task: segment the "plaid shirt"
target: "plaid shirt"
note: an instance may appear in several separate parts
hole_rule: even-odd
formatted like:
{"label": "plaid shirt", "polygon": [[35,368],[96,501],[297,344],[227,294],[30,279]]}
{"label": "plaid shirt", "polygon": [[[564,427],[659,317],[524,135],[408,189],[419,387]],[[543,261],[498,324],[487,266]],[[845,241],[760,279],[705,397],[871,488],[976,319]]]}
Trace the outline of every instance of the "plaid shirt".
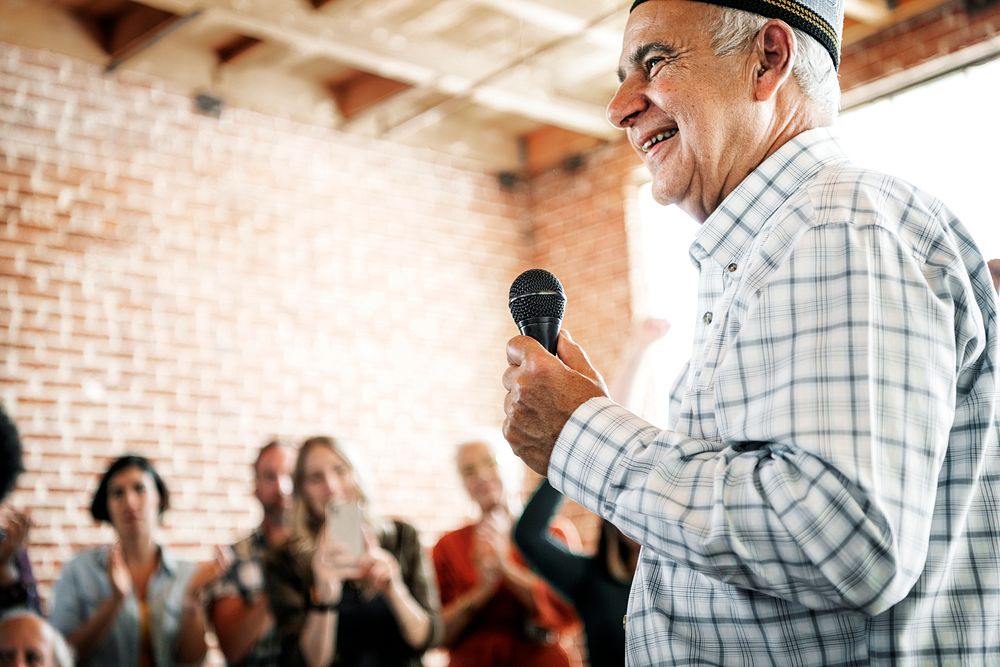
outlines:
{"label": "plaid shirt", "polygon": [[627,659],[629,665],[1000,665],[1000,457],[998,453],[996,297],[985,262],[966,231],[937,200],[894,178],[850,166],[828,129],[803,132],[762,163],[703,224],[690,251],[700,271],[698,325],[692,359],[674,397],[671,429],[661,431],[605,398],[590,400],[575,411],[556,442],[548,474],[553,486],[614,523],[644,546],[629,601]]}
{"label": "plaid shirt", "polygon": [[[209,606],[219,599],[229,597],[239,597],[248,601],[264,593],[263,559],[269,547],[263,529],[259,528],[247,537],[233,545],[234,558],[229,570],[209,588],[207,595]],[[273,626],[259,637],[246,657],[238,663],[239,667],[276,667],[279,663],[280,646]]]}

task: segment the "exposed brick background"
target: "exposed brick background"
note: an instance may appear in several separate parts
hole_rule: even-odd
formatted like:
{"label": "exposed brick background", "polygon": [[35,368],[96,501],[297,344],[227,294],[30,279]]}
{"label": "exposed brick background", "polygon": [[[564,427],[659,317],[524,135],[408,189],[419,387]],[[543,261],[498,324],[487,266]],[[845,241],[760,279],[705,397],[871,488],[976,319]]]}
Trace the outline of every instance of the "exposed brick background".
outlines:
{"label": "exposed brick background", "polygon": [[110,540],[109,529],[96,530],[85,509],[107,460],[129,449],[153,457],[174,495],[163,539],[190,557],[206,557],[212,543],[230,541],[260,520],[249,492],[250,462],[267,434],[333,433],[364,450],[374,476],[381,510],[414,520],[430,541],[469,510],[451,462],[454,442],[477,425],[498,426],[502,418],[503,343],[514,332],[505,303],[510,280],[527,265],[526,194],[500,190],[495,178],[437,155],[344,136],[239,110],[227,110],[221,121],[192,114],[190,101],[126,72],[106,78],[97,67],[43,52],[0,44],[0,293],[3,357],[0,397],[19,425],[28,449],[27,468],[13,501],[34,508],[32,557],[47,595],[60,563],[81,547]]}
{"label": "exposed brick background", "polygon": [[[563,279],[569,297],[566,324],[603,371],[614,369],[631,314],[626,228],[627,185],[639,161],[620,142],[588,153],[579,171],[554,170],[507,190],[470,164],[384,142],[365,140],[231,108],[218,120],[192,114],[190,101],[128,71],[105,76],[98,67],[61,56],[0,43],[0,399],[19,424],[28,449],[27,468],[13,501],[34,509],[31,555],[47,597],[60,563],[80,548],[110,541],[110,529],[95,527],[85,510],[106,461],[128,449],[153,457],[170,487],[174,506],[166,518],[163,539],[187,557],[206,557],[212,544],[229,542],[259,521],[250,488],[249,463],[266,436],[329,433],[346,438],[365,452],[383,512],[412,519],[429,543],[472,511],[451,468],[452,447],[471,428],[501,423],[503,344],[514,331],[504,303],[511,278],[528,266],[547,266]],[[970,18],[957,2],[845,51],[841,77],[845,90],[998,34],[1000,5]],[[593,518],[570,506],[591,546]]]}
{"label": "exposed brick background", "polygon": [[969,14],[962,0],[954,0],[844,48],[840,70],[841,89],[845,91],[959,51],[997,36],[1000,32],[1000,4],[994,3],[991,7]]}

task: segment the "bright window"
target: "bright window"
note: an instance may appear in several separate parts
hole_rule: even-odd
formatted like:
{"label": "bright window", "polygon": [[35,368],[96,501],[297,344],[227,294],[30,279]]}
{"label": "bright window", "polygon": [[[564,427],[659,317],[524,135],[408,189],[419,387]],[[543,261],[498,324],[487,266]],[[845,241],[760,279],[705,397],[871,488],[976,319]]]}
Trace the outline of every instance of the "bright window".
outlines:
{"label": "bright window", "polygon": [[[1000,206],[995,193],[1000,189],[1000,58],[941,77],[841,114],[837,127],[845,148],[855,162],[901,177],[940,197],[964,223],[987,258],[1000,257]],[[652,200],[649,183],[638,186],[638,196],[629,231],[637,316],[666,317],[671,323],[670,333],[650,350],[635,385],[631,405],[639,414],[664,427],[667,423],[667,399],[673,380],[690,355],[694,329],[700,315],[696,310],[696,273],[687,252],[698,225],[675,206],[661,207]],[[649,181],[644,170],[641,179]]]}

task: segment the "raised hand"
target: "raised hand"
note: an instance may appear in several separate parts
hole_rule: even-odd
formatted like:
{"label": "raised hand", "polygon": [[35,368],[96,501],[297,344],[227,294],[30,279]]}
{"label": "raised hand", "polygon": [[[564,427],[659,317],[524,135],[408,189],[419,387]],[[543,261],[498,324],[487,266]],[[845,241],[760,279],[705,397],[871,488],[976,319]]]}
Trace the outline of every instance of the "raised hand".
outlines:
{"label": "raised hand", "polygon": [[190,594],[197,595],[207,586],[216,581],[230,569],[235,555],[230,547],[216,545],[213,550],[213,558],[200,563],[188,582],[187,589]]}
{"label": "raised hand", "polygon": [[15,555],[25,545],[31,525],[30,516],[27,512],[20,512],[8,506],[2,506],[0,510],[0,556],[0,569],[11,563]]}
{"label": "raised hand", "polygon": [[474,563],[479,575],[480,583],[487,588],[494,588],[503,576],[504,570],[509,564],[511,549],[510,541],[511,519],[507,512],[501,509],[497,509],[485,516],[476,527],[473,551]]}
{"label": "raised hand", "polygon": [[108,574],[114,596],[120,600],[132,594],[133,590],[132,577],[123,555],[121,543],[116,543],[111,549],[109,553],[108,564]]}
{"label": "raised hand", "polygon": [[390,585],[401,583],[401,572],[399,564],[395,557],[380,546],[372,531],[366,527],[363,531],[366,546],[366,550],[359,563],[360,577],[367,590],[373,593],[385,593]]}
{"label": "raised hand", "polygon": [[650,344],[663,337],[670,329],[670,322],[666,319],[647,317],[633,325],[633,329],[631,336],[637,345],[644,348]]}

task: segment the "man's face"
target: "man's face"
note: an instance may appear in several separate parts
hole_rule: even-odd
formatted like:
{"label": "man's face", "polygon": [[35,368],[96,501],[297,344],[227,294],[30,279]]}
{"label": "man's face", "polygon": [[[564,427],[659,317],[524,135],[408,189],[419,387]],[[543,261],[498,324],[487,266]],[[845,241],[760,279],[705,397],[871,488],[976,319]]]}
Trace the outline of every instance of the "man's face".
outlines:
{"label": "man's face", "polygon": [[654,198],[661,204],[677,203],[690,214],[702,220],[720,203],[730,179],[729,168],[740,148],[740,136],[745,126],[751,95],[744,72],[750,67],[748,58],[734,55],[721,58],[715,55],[711,42],[715,7],[704,3],[681,0],[654,0],[641,5],[631,13],[626,26],[619,69],[620,87],[608,106],[608,117],[613,124],[626,130],[630,143],[643,160],[652,176]]}
{"label": "man's face", "polygon": [[464,485],[471,499],[478,504],[485,514],[503,503],[503,484],[496,458],[488,445],[484,443],[472,442],[460,446],[457,452],[456,459],[458,470]]}
{"label": "man's face", "polygon": [[255,474],[255,496],[261,504],[265,514],[273,515],[282,513],[290,506],[292,494],[292,476],[295,460],[295,454],[290,448],[283,446],[275,446],[265,451],[261,456],[257,464]]}
{"label": "man's face", "polygon": [[0,627],[0,667],[49,667],[54,666],[55,662],[51,645],[41,620],[36,618],[28,617],[21,617],[5,621]]}

